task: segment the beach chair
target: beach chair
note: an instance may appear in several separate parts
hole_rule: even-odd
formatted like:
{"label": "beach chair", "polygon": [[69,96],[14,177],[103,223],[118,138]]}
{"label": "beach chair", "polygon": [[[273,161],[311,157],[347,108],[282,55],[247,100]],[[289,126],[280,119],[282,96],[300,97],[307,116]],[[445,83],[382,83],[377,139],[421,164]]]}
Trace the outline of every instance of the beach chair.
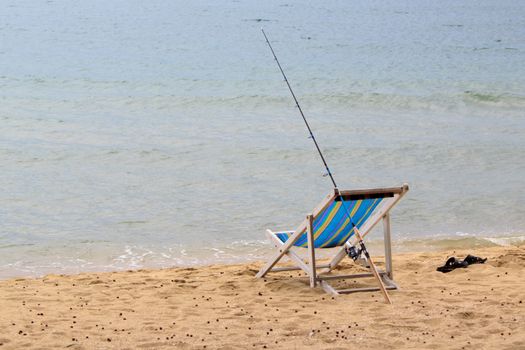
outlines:
{"label": "beach chair", "polygon": [[[379,287],[336,289],[330,285],[329,281],[340,279],[353,279],[365,277],[376,277],[381,279],[386,289],[398,289],[393,280],[390,225],[390,211],[409,189],[407,183],[400,187],[357,190],[333,190],[294,231],[286,231],[274,232],[267,229],[267,236],[278,251],[260,270],[255,277],[260,278],[271,272],[302,270],[309,276],[311,288],[320,285],[328,294],[335,295],[346,293],[381,290]],[[379,221],[383,220],[385,270],[379,270],[377,274],[365,273],[347,275],[334,275],[330,273],[343,259],[348,253],[355,230],[350,223],[348,213],[363,238],[376,226]],[[316,264],[316,249],[335,248],[334,254],[328,264]],[[300,247],[308,249],[308,257],[306,262],[291,247]],[[274,266],[286,255],[296,265],[278,267]],[[369,268],[375,268],[373,264],[367,264],[365,257],[362,265]]]}

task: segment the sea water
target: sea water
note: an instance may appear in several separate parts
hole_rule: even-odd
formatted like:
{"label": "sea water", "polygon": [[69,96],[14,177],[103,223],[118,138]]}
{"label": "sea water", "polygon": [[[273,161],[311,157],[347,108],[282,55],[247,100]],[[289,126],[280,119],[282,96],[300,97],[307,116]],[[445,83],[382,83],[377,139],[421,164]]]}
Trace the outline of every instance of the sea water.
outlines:
{"label": "sea water", "polygon": [[[515,244],[525,240],[525,2],[496,0],[470,1],[165,1],[37,1],[3,0],[0,10],[0,277],[251,261],[269,256],[270,246],[264,239],[264,229],[293,229],[332,187],[319,158],[260,31],[264,27],[306,113],[340,188],[349,189],[410,184],[410,191],[392,212],[394,252]],[[381,231],[367,237],[373,250],[380,251]]]}

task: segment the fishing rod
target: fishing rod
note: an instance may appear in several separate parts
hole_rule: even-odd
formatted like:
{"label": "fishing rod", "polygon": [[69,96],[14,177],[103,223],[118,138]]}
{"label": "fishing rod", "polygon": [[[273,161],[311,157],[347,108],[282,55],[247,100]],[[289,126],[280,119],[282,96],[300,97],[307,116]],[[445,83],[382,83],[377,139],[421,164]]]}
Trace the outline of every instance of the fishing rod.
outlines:
{"label": "fishing rod", "polygon": [[322,161],[329,177],[330,177],[335,189],[339,188],[338,187],[329,168],[320,148],[311,129],[309,124],[295,95],[278,59],[277,58],[272,46],[271,45],[266,34],[262,28],[261,30],[270,49],[279,68],[291,94],[300,113],[309,132],[310,136],[314,143]]}
{"label": "fishing rod", "polygon": [[367,259],[374,275],[378,281],[382,292],[388,304],[392,303],[391,302],[382,280],[375,265],[372,260],[364,243],[363,238],[352,218],[347,208],[343,203],[343,198],[339,191],[338,187],[315,137],[292,88],[282,67],[266,34],[264,29],[260,28],[276,62],[282,75],[299,111],[318,152],[329,177],[334,187],[334,190],[337,196],[339,196],[343,207],[351,225],[356,235],[360,249],[356,250],[355,246],[350,246],[347,252],[353,260],[357,260],[361,253],[363,253]]}

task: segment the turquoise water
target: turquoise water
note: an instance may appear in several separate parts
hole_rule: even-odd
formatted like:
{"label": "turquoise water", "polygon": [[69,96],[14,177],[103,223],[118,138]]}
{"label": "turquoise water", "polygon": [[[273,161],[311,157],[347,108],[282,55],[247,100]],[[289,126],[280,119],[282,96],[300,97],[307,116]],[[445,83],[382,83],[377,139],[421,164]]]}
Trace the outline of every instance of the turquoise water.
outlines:
{"label": "turquoise water", "polygon": [[[267,257],[270,248],[263,238],[265,228],[292,228],[332,188],[281,77],[259,28],[265,28],[342,189],[410,184],[412,190],[393,212],[394,251],[426,250],[524,242],[525,228],[525,3],[512,1],[346,1],[312,2],[276,1],[181,2],[163,1],[68,1],[3,1],[0,22],[0,277],[70,272],[244,261]],[[370,235],[371,247],[378,247],[380,234]]]}

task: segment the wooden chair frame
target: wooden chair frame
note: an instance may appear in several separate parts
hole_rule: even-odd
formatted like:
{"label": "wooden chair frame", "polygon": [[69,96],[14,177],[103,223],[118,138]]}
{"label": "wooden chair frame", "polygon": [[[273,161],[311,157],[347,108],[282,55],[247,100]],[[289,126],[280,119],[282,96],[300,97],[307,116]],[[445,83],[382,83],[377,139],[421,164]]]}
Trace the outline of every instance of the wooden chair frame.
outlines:
{"label": "wooden chair frame", "polygon": [[[261,278],[270,272],[302,270],[309,276],[311,288],[315,287],[319,284],[326,292],[334,296],[349,293],[381,290],[379,287],[355,288],[337,290],[330,285],[328,281],[339,279],[351,279],[367,277],[374,277],[374,273],[365,273],[346,275],[335,275],[329,274],[343,259],[346,255],[345,247],[351,246],[352,237],[344,244],[338,248],[328,264],[317,264],[313,242],[313,220],[335,200],[340,196],[351,199],[363,199],[379,195],[385,198],[359,230],[363,239],[381,220],[383,224],[385,269],[378,271],[386,289],[399,289],[393,280],[393,273],[391,243],[390,211],[405,194],[409,188],[407,183],[400,187],[354,190],[334,190],[328,195],[323,200],[302,222],[295,231],[283,231],[291,234],[286,242],[282,242],[273,231],[267,229],[267,237],[279,251],[261,268],[256,277]],[[308,241],[308,260],[304,261],[298,254],[291,249],[306,230]],[[285,255],[296,264],[294,266],[274,267]]]}

